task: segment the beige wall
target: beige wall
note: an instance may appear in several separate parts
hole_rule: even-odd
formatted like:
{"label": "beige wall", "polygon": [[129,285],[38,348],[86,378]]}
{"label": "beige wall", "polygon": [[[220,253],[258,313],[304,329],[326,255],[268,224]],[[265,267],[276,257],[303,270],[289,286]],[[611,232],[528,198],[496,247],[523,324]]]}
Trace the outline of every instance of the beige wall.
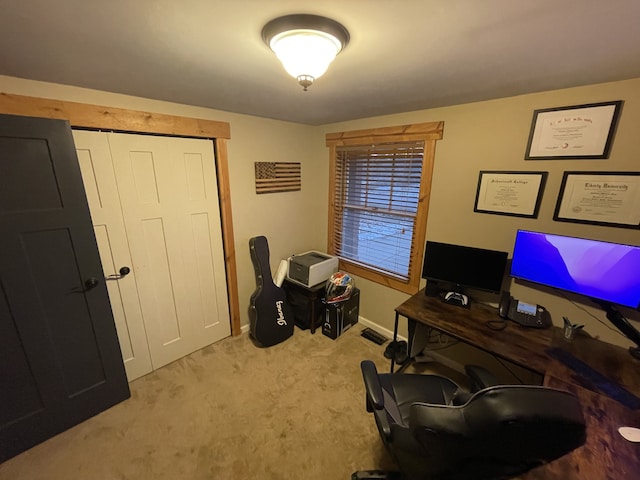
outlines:
{"label": "beige wall", "polygon": [[[216,120],[230,122],[229,169],[242,324],[247,325],[246,307],[255,288],[255,281],[248,251],[248,241],[252,236],[265,235],[270,243],[272,270],[280,260],[294,253],[313,249],[326,250],[327,221],[328,155],[323,136],[329,132],[441,120],[445,122],[444,139],[438,142],[427,233],[427,239],[511,251],[516,229],[521,228],[607,240],[640,245],[640,230],[593,226],[552,221],[552,217],[563,170],[639,171],[640,151],[637,132],[640,127],[640,79],[528,95],[491,101],[391,115],[317,127],[313,127],[208,109],[59,85],[0,76],[0,91],[5,92]],[[533,110],[537,109],[621,99],[625,102],[609,160],[571,160],[525,161],[524,156]],[[474,213],[473,208],[479,170],[541,170],[550,172],[538,219],[530,219]],[[551,292],[513,284],[512,293],[523,300],[542,304],[549,309],[556,324],[560,325],[565,314],[575,323],[584,323],[588,332],[612,343],[628,345],[628,341],[609,328],[603,314],[579,298],[571,297],[575,304]],[[302,191],[265,195],[255,195],[253,163],[257,161],[285,161],[302,163]],[[362,279],[356,279],[361,290],[361,316],[388,329],[392,329],[394,308],[408,296]],[[635,312],[624,311],[634,318],[640,320]]]}
{"label": "beige wall", "polygon": [[[640,245],[640,230],[556,222],[552,218],[563,172],[569,170],[640,171],[640,143],[637,138],[640,127],[640,79],[540,93],[470,104],[412,112],[322,126],[323,133],[433,121],[445,121],[443,141],[438,141],[427,231],[427,239],[511,252],[516,230],[520,228]],[[533,111],[537,109],[591,103],[612,100],[625,100],[610,158],[606,160],[524,160]],[[529,170],[549,172],[538,219],[532,219],[477,213],[473,212],[479,170]],[[556,325],[562,325],[562,317],[567,316],[575,323],[584,323],[586,331],[611,343],[630,345],[628,341],[616,332],[610,330],[602,312],[577,296],[571,297],[575,304],[552,292],[512,283],[511,291],[514,296],[528,302],[544,305],[550,312]],[[393,329],[394,307],[408,297],[362,279],[356,279],[361,291],[361,315],[389,329]],[[624,312],[639,320],[637,312]],[[635,327],[640,329],[640,323],[634,322]]]}

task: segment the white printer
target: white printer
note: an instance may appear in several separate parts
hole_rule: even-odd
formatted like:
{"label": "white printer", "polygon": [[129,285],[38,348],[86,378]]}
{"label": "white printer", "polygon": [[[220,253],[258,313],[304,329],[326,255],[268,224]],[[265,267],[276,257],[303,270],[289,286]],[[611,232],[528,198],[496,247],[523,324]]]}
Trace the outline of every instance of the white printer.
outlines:
{"label": "white printer", "polygon": [[295,255],[288,259],[288,279],[307,287],[311,287],[319,284],[329,279],[333,273],[338,272],[338,257],[315,251],[310,251]]}

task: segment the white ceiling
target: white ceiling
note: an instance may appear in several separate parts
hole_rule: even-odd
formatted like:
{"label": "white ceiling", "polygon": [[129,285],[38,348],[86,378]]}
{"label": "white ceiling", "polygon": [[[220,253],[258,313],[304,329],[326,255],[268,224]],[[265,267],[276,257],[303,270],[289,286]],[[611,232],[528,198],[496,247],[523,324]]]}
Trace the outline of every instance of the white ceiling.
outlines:
{"label": "white ceiling", "polygon": [[[314,125],[582,85],[640,77],[640,0],[315,0],[0,0],[0,74],[53,82]],[[327,16],[342,23],[350,32],[351,42],[320,79],[305,92],[284,70],[260,37],[263,25],[275,17],[293,13],[309,13]]]}

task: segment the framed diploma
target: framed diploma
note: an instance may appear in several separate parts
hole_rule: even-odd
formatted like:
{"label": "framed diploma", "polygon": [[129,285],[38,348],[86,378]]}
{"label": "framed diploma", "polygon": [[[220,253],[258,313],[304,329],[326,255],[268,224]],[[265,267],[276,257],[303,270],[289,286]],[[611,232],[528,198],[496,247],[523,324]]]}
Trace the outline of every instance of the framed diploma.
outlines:
{"label": "framed diploma", "polygon": [[535,218],[537,217],[547,175],[547,172],[518,172],[496,171],[480,171],[474,210],[475,212]]}
{"label": "framed diploma", "polygon": [[608,102],[538,110],[534,111],[525,159],[603,159],[608,158],[621,108],[622,101]]}
{"label": "framed diploma", "polygon": [[563,178],[553,218],[557,221],[562,221],[629,228],[640,229],[640,172],[565,172]]}

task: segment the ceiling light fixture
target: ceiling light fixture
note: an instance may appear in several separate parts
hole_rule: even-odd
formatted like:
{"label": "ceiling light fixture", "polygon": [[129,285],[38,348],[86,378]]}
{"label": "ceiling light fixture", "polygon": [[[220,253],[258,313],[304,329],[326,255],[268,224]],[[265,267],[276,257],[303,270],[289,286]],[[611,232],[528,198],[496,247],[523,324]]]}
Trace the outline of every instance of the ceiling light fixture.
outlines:
{"label": "ceiling light fixture", "polygon": [[282,63],[286,71],[298,81],[305,91],[318,78],[326,71],[329,65],[340,51],[345,48],[350,38],[349,33],[344,26],[335,21],[325,17],[306,14],[295,14],[277,18],[267,23],[262,30],[262,37],[266,44],[271,48]]}

